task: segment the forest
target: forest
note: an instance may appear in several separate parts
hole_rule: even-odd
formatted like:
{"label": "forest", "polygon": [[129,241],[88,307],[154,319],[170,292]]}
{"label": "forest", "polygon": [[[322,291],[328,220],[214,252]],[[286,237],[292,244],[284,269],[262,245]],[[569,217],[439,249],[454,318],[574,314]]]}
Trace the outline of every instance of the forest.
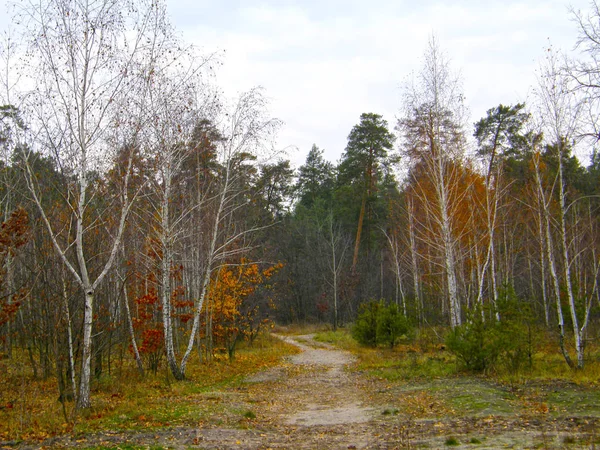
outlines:
{"label": "forest", "polygon": [[364,112],[348,132],[347,145],[338,162],[327,161],[317,142],[297,170],[274,145],[280,120],[270,117],[267,93],[258,87],[229,100],[218,89],[219,56],[203,54],[177,37],[162,1],[51,0],[18,8],[15,19],[20,35],[1,44],[3,92],[0,96],[1,200],[0,342],[2,359],[20,358],[36,380],[53,380],[57,395],[84,410],[93,404],[92,383],[125,361],[142,375],[168,369],[174,380],[184,380],[191,364],[208,364],[222,355],[234,359],[239,344],[250,343],[275,324],[328,324],[331,329],[350,326],[374,305],[391,305],[415,333],[431,328],[467,341],[469,330],[510,324],[509,331],[549,335],[555,351],[572,370],[583,370],[600,335],[600,167],[598,110],[600,94],[600,8],[573,14],[573,26],[579,27],[578,59],[550,48],[543,54],[533,93],[526,103],[491,105],[485,116],[473,121],[468,115],[460,78],[435,36],[424,50],[421,69],[404,89],[396,118],[389,122],[376,112]]}

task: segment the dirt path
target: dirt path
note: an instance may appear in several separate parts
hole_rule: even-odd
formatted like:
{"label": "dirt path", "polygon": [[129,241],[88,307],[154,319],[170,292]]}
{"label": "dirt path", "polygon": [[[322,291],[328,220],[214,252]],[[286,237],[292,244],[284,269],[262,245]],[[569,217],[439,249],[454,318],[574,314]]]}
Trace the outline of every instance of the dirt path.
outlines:
{"label": "dirt path", "polygon": [[[355,361],[351,354],[314,341],[312,335],[279,338],[300,348],[302,352],[291,357],[282,365],[247,378],[238,388],[206,393],[205,399],[223,407],[197,428],[158,429],[145,433],[106,433],[77,440],[60,439],[50,443],[50,448],[62,447],[113,448],[127,444],[132,444],[179,449],[385,449],[408,448],[463,448],[476,449],[511,448],[566,448],[592,448],[589,444],[597,432],[598,420],[563,418],[548,420],[543,416],[508,413],[496,414],[484,409],[481,413],[456,414],[432,392],[445,387],[428,381],[421,385],[396,383],[392,385],[346,368]],[[455,386],[456,392],[470,391],[470,386]]]}
{"label": "dirt path", "polygon": [[256,417],[247,423],[251,428],[224,431],[221,427],[200,430],[195,441],[200,448],[241,448],[254,449],[258,448],[331,449],[373,448],[377,440],[371,421],[380,412],[370,407],[364,378],[346,371],[345,367],[355,361],[351,354],[314,341],[311,335],[293,337],[279,336],[283,340],[300,348],[302,352],[289,358],[286,364],[248,378],[244,390],[246,401],[242,408],[248,408]]}
{"label": "dirt path", "polygon": [[[509,448],[565,448],[566,441],[570,449],[592,447],[588,444],[591,434],[595,434],[598,421],[564,419],[552,420],[536,415],[493,414],[488,411],[466,415],[457,414],[428,392],[439,388],[429,381],[422,386],[395,384],[390,385],[356,371],[344,370],[355,361],[352,354],[315,341],[312,335],[290,337],[278,336],[287,342],[299,347],[302,352],[290,358],[286,365],[256,375],[246,380],[247,407],[256,414],[248,429],[229,430],[226,434],[222,428],[200,430],[196,441],[200,448],[215,449],[243,448],[248,449],[369,449],[441,448],[486,449]],[[471,386],[457,386],[457,391],[469,390]]]}

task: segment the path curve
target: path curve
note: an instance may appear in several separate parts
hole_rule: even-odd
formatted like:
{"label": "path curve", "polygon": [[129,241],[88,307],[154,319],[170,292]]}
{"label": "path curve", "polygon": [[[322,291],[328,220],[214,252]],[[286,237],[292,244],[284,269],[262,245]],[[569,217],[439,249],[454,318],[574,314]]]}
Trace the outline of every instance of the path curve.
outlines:
{"label": "path curve", "polygon": [[[460,437],[461,444],[456,449],[535,448],[542,442],[546,448],[563,448],[563,438],[585,437],[581,432],[599,424],[595,419],[588,424],[577,424],[569,419],[536,423],[526,417],[494,416],[456,416],[426,391],[411,394],[410,386],[397,386],[346,368],[355,362],[353,354],[316,341],[313,335],[293,336],[276,336],[281,339],[300,348],[301,352],[286,359],[283,364],[248,377],[238,386],[205,394],[205,400],[222,406],[196,427],[182,427],[159,429],[143,432],[105,432],[79,439],[75,437],[60,437],[44,443],[42,448],[91,447],[133,444],[172,449],[364,449],[448,448],[445,444],[449,436]],[[470,436],[481,436],[483,441],[473,445]],[[25,444],[17,447],[23,449],[41,448]],[[570,444],[568,448],[590,448],[576,445]]]}
{"label": "path curve", "polygon": [[389,448],[382,446],[373,422],[380,413],[369,406],[365,377],[345,369],[356,360],[350,352],[337,349],[329,345],[315,341],[313,335],[290,336],[276,335],[280,339],[299,348],[301,352],[288,358],[284,366],[267,370],[246,379],[250,396],[256,400],[257,420],[253,425],[259,430],[258,439],[250,433],[239,433],[224,443],[223,436],[203,431],[201,441],[208,448],[245,448],[344,449]]}

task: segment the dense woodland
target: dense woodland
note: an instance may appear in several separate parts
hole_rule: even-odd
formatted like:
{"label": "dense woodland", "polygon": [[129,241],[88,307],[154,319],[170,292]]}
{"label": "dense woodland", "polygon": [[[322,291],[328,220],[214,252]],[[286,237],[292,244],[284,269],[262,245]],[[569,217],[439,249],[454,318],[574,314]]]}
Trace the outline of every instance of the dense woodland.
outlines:
{"label": "dense woodland", "polygon": [[489,321],[502,321],[506,310],[527,311],[527,323],[552,333],[567,365],[582,368],[586,362],[585,344],[600,337],[600,155],[597,151],[600,41],[600,11],[594,2],[592,11],[572,15],[580,34],[579,59],[570,59],[549,48],[539,65],[538,84],[527,104],[490,105],[487,115],[472,124],[458,78],[434,37],[425,49],[421,69],[406,88],[393,123],[374,112],[363,113],[349,132],[347,145],[338,163],[328,162],[316,144],[297,171],[274,146],[279,121],[270,118],[264,93],[258,88],[229,101],[217,89],[218,55],[201,55],[176,37],[161,2],[90,1],[84,3],[54,0],[16,10],[20,36],[2,43],[3,81],[0,116],[2,226],[0,230],[0,340],[4,356],[25,353],[36,378],[56,377],[61,395],[75,396],[80,409],[90,406],[90,379],[110,370],[116,359],[132,361],[141,373],[167,365],[175,378],[184,380],[188,361],[210,362],[217,351],[233,355],[240,340],[251,340],[270,323],[327,322],[334,328],[352,323],[364,302],[382,299],[397,306],[415,327],[460,327],[479,315]]}

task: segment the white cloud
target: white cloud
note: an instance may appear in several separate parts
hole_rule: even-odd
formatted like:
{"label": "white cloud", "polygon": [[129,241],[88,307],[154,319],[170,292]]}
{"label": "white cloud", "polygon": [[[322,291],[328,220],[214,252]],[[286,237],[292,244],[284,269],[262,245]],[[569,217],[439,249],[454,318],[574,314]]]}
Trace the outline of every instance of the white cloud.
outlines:
{"label": "white cloud", "polygon": [[[279,137],[280,146],[297,145],[301,151],[290,156],[296,164],[302,163],[313,142],[325,149],[330,160],[337,160],[345,147],[347,135],[363,111],[381,113],[392,126],[400,106],[401,86],[421,64],[423,52],[431,33],[436,33],[454,68],[461,72],[473,122],[499,103],[509,104],[524,101],[535,78],[534,71],[548,37],[557,48],[572,49],[577,33],[575,24],[570,21],[566,3],[561,0],[485,0],[455,0],[451,2],[438,0],[381,0],[374,2],[359,0],[223,0],[219,2],[204,0],[167,0],[175,27],[182,32],[186,40],[196,43],[207,51],[225,50],[224,65],[218,70],[217,81],[230,96],[258,85],[264,86],[272,102],[272,114],[285,122]],[[570,0],[575,9],[587,10],[589,0]]]}

